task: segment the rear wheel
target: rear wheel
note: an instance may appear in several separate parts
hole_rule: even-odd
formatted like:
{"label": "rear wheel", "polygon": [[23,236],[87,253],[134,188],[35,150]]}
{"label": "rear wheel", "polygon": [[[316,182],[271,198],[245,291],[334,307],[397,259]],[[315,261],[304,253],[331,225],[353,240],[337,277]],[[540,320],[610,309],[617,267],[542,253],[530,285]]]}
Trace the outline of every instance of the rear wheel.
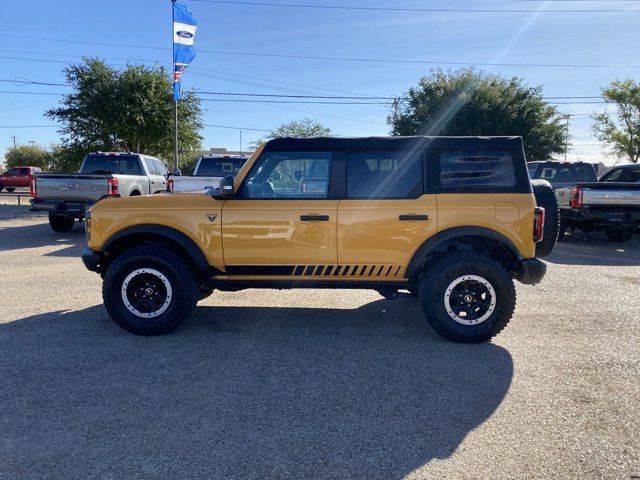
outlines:
{"label": "rear wheel", "polygon": [[558,204],[554,190],[550,183],[544,180],[533,180],[531,182],[537,205],[545,209],[544,233],[543,238],[540,242],[536,243],[536,248],[535,257],[545,257],[551,254],[559,238],[560,224],[560,216]]}
{"label": "rear wheel", "polygon": [[15,190],[15,188],[13,187],[6,187],[6,191],[10,193],[14,192]]}
{"label": "rear wheel", "polygon": [[626,242],[631,239],[632,235],[632,231],[627,229],[617,228],[605,228],[604,230],[605,234],[610,241],[618,243],[622,243]]}
{"label": "rear wheel", "polygon": [[56,215],[49,213],[49,222],[52,229],[56,232],[67,232],[71,231],[75,223],[75,218],[64,215]]}
{"label": "rear wheel", "polygon": [[511,318],[515,308],[516,294],[512,278],[499,263],[481,254],[469,252],[447,254],[438,258],[428,267],[421,284],[421,296],[425,317],[433,329],[446,339],[461,343],[477,343],[487,341],[500,332],[507,324]]}
{"label": "rear wheel", "polygon": [[103,300],[109,314],[118,325],[126,330],[135,334],[149,336],[166,334],[177,328],[195,308],[199,292],[199,287],[195,272],[184,258],[178,253],[164,246],[156,245],[141,245],[121,253],[110,265],[104,277],[103,286]]}

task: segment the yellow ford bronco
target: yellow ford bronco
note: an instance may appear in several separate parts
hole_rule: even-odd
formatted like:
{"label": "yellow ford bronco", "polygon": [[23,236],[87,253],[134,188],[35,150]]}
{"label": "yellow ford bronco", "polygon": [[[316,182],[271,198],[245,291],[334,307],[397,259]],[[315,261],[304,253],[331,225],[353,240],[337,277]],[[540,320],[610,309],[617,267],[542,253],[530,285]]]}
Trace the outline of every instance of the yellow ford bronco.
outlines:
{"label": "yellow ford bronco", "polygon": [[216,290],[233,291],[249,288],[304,288],[371,289],[392,300],[403,289],[421,300],[426,318],[437,333],[456,342],[483,342],[503,330],[514,312],[516,296],[513,280],[535,285],[542,279],[547,266],[536,257],[550,253],[558,236],[558,215],[552,188],[539,184],[540,199],[551,213],[538,206],[527,172],[521,137],[406,137],[324,138],[302,139],[282,138],[266,142],[246,163],[235,177],[223,177],[218,188],[199,193],[165,194],[133,198],[107,198],[94,205],[85,217],[88,247],[82,258],[88,269],[102,274],[104,303],[110,316],[124,329],[140,335],[157,335],[172,331],[186,319],[198,302]]}

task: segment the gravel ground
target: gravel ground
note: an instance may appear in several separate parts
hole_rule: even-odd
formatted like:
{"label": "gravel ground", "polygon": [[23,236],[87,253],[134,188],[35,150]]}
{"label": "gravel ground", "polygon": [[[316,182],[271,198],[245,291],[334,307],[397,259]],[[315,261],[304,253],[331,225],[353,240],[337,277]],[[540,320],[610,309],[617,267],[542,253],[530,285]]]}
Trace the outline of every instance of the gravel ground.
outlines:
{"label": "gravel ground", "polygon": [[489,345],[456,345],[439,339],[423,320],[418,302],[407,296],[390,302],[369,291],[258,290],[215,294],[201,303],[192,317],[173,335],[146,339],[126,333],[109,320],[101,303],[99,276],[84,270],[78,255],[85,246],[81,227],[68,234],[53,234],[43,215],[27,213],[26,207],[0,205],[0,478],[112,479],[135,478],[245,478],[260,479],[337,478],[389,479],[400,478],[640,478],[640,238],[621,246],[605,242],[602,236],[568,236],[550,259],[548,275],[539,287],[518,285],[518,307],[510,326]]}

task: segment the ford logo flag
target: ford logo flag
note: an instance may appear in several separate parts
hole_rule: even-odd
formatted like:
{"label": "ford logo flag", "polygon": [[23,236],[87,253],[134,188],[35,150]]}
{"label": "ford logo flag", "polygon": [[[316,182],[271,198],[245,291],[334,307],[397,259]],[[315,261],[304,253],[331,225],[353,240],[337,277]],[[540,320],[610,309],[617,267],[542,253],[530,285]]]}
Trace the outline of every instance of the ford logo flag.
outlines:
{"label": "ford logo flag", "polygon": [[186,6],[178,3],[173,3],[173,61],[174,65],[173,78],[174,99],[177,103],[181,96],[180,85],[180,81],[182,75],[190,63],[195,58],[194,39],[197,27],[197,22],[189,10]]}

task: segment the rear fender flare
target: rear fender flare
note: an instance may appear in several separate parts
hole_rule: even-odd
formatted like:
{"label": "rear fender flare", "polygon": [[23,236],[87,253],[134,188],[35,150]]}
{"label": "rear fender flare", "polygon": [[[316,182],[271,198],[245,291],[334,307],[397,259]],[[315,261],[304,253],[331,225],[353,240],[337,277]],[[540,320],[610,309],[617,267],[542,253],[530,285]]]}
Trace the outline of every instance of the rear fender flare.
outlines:
{"label": "rear fender flare", "polygon": [[500,233],[484,227],[454,227],[440,232],[426,240],[418,249],[414,254],[407,268],[405,277],[411,280],[417,278],[420,271],[421,267],[428,255],[435,251],[446,242],[457,238],[466,237],[481,237],[498,242],[510,251],[516,260],[522,260],[523,258],[519,251],[512,241]]}

